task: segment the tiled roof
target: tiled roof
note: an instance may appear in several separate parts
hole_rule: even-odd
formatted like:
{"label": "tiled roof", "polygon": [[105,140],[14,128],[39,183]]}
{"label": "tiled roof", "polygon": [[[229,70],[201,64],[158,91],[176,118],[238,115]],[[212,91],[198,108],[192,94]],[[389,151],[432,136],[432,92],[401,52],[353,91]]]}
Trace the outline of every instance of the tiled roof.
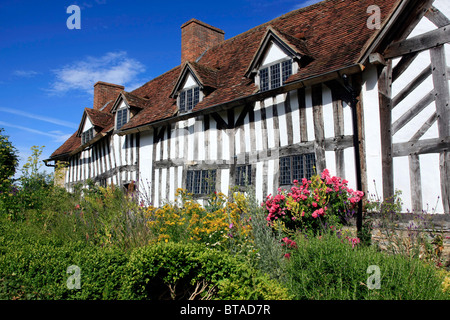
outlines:
{"label": "tiled roof", "polygon": [[58,149],[53,152],[50,158],[53,158],[67,154],[79,147],[81,144],[81,137],[77,136],[77,132],[74,132],[71,137],[62,144]]}
{"label": "tiled roof", "polygon": [[149,99],[143,98],[131,93],[124,91],[121,92],[125,98],[127,102],[130,107],[134,107],[139,109],[143,109],[149,106],[151,101]]}
{"label": "tiled roof", "polygon": [[114,118],[112,114],[108,112],[97,110],[95,109],[85,108],[85,110],[91,120],[93,125],[99,127],[103,129],[107,129],[111,127],[114,123]]}
{"label": "tiled roof", "polygon": [[[373,0],[327,0],[307,7],[293,11],[232,38],[224,41],[206,51],[197,62],[191,61],[189,64],[203,85],[213,88],[192,111],[198,111],[222,104],[254,94],[258,89],[253,80],[245,75],[269,27],[276,31],[289,46],[295,48],[299,54],[312,57],[306,65],[302,65],[298,72],[290,77],[286,82],[292,82],[320,75],[354,65],[364,52],[368,45],[380,30],[369,29],[366,24],[369,16],[366,9],[373,4]],[[124,93],[128,99],[142,109],[120,130],[130,129],[170,118],[177,114],[176,100],[171,94],[185,66],[181,64],[129,93]],[[382,23],[389,16],[401,0],[377,0],[376,4],[380,9]],[[73,136],[53,154],[62,154],[57,151],[64,147],[75,143]],[[112,106],[108,105],[103,111],[110,111]]]}

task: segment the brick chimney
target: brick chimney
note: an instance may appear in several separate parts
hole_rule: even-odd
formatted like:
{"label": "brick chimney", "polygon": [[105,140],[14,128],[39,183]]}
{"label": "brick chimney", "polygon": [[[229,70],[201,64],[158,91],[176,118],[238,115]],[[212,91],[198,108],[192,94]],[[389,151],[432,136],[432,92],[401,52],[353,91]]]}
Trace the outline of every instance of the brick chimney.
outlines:
{"label": "brick chimney", "polygon": [[118,94],[123,90],[124,90],[124,86],[99,81],[94,84],[94,99],[93,108],[99,110],[108,102],[116,99]]}
{"label": "brick chimney", "polygon": [[204,52],[206,50],[224,41],[224,31],[214,27],[195,19],[192,19],[181,26],[182,32],[181,65],[188,61],[194,61],[200,57]]}

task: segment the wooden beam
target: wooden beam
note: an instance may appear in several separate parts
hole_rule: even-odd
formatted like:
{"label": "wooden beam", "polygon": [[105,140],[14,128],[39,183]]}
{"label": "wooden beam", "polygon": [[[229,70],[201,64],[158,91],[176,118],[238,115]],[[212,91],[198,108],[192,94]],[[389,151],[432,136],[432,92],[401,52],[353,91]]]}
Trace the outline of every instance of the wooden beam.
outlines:
{"label": "wooden beam", "polygon": [[297,93],[299,109],[300,135],[300,141],[303,142],[309,141],[308,136],[307,126],[306,109],[306,97],[305,88],[301,88],[297,90]]}
{"label": "wooden beam", "polygon": [[393,178],[394,174],[392,152],[392,132],[391,128],[392,122],[392,102],[391,98],[392,76],[392,60],[389,59],[386,66],[381,69],[378,84],[379,109],[380,117],[381,148],[382,172],[383,197],[385,201],[391,201],[394,194],[394,187]]}
{"label": "wooden beam", "polygon": [[435,153],[448,152],[450,149],[450,138],[446,137],[448,138],[443,139],[437,138],[426,139],[415,141],[410,141],[401,143],[397,143],[393,144],[392,149],[392,156],[395,157],[408,156],[412,154],[424,154]]}
{"label": "wooden beam", "polygon": [[326,163],[324,141],[324,127],[322,99],[322,85],[316,85],[312,87],[311,94],[313,109],[313,118],[314,128],[316,147],[316,171],[319,173],[323,171],[326,167]]}
{"label": "wooden beam", "polygon": [[423,209],[422,196],[422,186],[421,179],[420,164],[419,155],[409,155],[408,157],[409,161],[410,183],[411,198],[413,213],[421,213]]}
{"label": "wooden beam", "polygon": [[415,59],[418,56],[419,52],[413,52],[415,53],[405,54],[393,69],[392,80],[392,82],[395,82],[403,73],[410,65]]}
{"label": "wooden beam", "polygon": [[435,7],[433,5],[427,12],[425,15],[426,19],[427,18],[434,24],[438,27],[443,27],[450,24],[450,20],[440,11]]}
{"label": "wooden beam", "polygon": [[385,59],[387,59],[401,56],[409,53],[422,51],[445,44],[445,43],[450,42],[450,26],[448,25],[425,33],[415,37],[393,43],[388,46],[383,55]]}
{"label": "wooden beam", "polygon": [[[450,132],[450,113],[449,108],[450,100],[449,87],[447,75],[447,69],[444,44],[430,50],[430,55],[432,63],[432,70],[434,88],[436,95],[435,99],[438,127],[439,136],[441,140],[449,140]],[[450,157],[449,148],[440,152],[440,177],[442,201],[445,213],[450,213],[450,181],[449,177],[450,169]]]}
{"label": "wooden beam", "polygon": [[410,142],[414,142],[418,140],[424,135],[426,131],[428,131],[431,126],[436,122],[437,118],[437,114],[438,113],[434,112],[421,127],[413,136],[410,140]]}
{"label": "wooden beam", "polygon": [[379,53],[373,53],[369,55],[369,62],[370,64],[379,65],[386,65],[386,62],[383,56]]}
{"label": "wooden beam", "polygon": [[234,127],[239,127],[243,125],[244,123],[245,118],[250,110],[253,109],[254,105],[249,103],[250,104],[246,104],[243,109],[239,116],[234,125]]}
{"label": "wooden beam", "polygon": [[442,200],[444,211],[444,213],[450,214],[450,187],[449,183],[450,169],[450,152],[446,151],[440,153],[440,172],[441,190]]}
{"label": "wooden beam", "polygon": [[405,98],[414,90],[424,81],[430,76],[432,72],[431,65],[429,65],[404,88],[392,99],[392,106],[393,108],[397,105]]}
{"label": "wooden beam", "polygon": [[434,101],[434,91],[431,91],[413,106],[410,108],[392,124],[392,133],[393,135],[399,131],[402,128],[410,121],[416,116],[426,107],[432,102]]}
{"label": "wooden beam", "polygon": [[430,54],[432,67],[432,72],[435,94],[436,112],[437,110],[438,119],[439,137],[444,138],[450,136],[450,124],[449,107],[450,101],[449,90],[449,86],[447,78],[447,69],[445,53],[445,49],[443,45],[438,47],[437,47],[430,50]]}
{"label": "wooden beam", "polygon": [[214,120],[216,121],[217,125],[217,129],[222,130],[224,130],[228,128],[228,125],[222,118],[218,113],[212,113],[211,115]]}

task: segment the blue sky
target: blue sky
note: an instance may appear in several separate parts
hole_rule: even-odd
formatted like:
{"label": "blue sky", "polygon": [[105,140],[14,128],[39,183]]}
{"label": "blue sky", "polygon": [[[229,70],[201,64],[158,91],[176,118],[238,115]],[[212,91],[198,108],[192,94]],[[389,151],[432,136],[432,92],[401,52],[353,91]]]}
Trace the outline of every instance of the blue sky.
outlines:
{"label": "blue sky", "polygon": [[[318,0],[280,0],[176,1],[60,0],[27,1],[15,0],[0,0],[0,126],[19,152],[20,168],[31,153],[31,146],[45,146],[42,159],[48,158],[78,127],[84,109],[93,105],[93,84],[99,80],[124,85],[129,92],[150,80],[180,64],[181,25],[193,17],[225,31],[225,40],[295,9],[319,2]],[[65,12],[70,5],[78,5],[81,10],[81,29],[68,29],[66,23],[71,14]]]}

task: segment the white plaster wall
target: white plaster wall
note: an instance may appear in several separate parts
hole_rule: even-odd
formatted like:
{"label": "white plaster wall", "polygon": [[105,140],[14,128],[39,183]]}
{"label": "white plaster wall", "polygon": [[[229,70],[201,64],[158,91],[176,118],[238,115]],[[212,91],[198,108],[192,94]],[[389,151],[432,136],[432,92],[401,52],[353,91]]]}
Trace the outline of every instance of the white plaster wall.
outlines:
{"label": "white plaster wall", "polygon": [[[326,86],[322,84],[322,98],[323,112],[324,130],[324,134],[325,138],[332,138],[335,136],[334,129],[334,121],[333,110],[331,90]],[[327,162],[327,167],[328,165],[328,160]]]}
{"label": "white plaster wall", "polygon": [[88,117],[86,115],[85,122],[83,128],[83,132],[87,131],[88,130],[93,127],[92,123]]}
{"label": "white plaster wall", "polygon": [[440,186],[440,173],[438,169],[439,167],[439,154],[424,154],[419,156],[420,162],[420,167],[422,186],[422,192],[423,208],[424,212],[431,213],[442,213],[443,211],[442,196]]}
{"label": "white plaster wall", "polygon": [[[149,131],[140,133],[140,146],[139,167],[140,173],[139,189],[141,193],[141,200],[147,201],[151,199],[152,181],[153,151],[152,153],[153,145],[153,132]],[[150,205],[147,202],[146,205]]]}
{"label": "white plaster wall", "polygon": [[280,49],[277,45],[272,42],[271,43],[268,50],[263,59],[262,66],[266,65],[284,58],[287,57],[287,56],[282,49]]}
{"label": "white plaster wall", "polygon": [[191,74],[189,73],[186,78],[185,82],[183,86],[183,89],[186,89],[197,85],[197,83]]}
{"label": "white plaster wall", "polygon": [[377,73],[375,66],[368,66],[363,74],[363,85],[362,89],[363,103],[363,114],[364,119],[366,160],[368,190],[363,190],[373,197],[377,195],[382,197],[382,171],[380,131],[379,105],[378,100]]}

